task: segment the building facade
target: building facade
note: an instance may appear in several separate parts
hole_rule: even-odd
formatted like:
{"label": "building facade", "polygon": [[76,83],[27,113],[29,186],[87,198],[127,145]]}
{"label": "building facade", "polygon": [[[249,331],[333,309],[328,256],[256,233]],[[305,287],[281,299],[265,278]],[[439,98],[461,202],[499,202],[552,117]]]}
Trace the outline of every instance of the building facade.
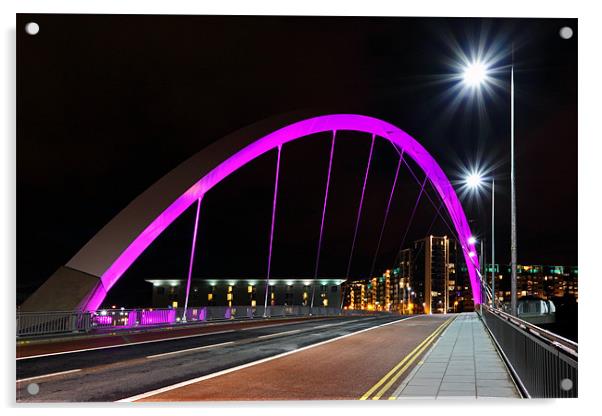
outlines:
{"label": "building facade", "polygon": [[[188,306],[264,306],[266,290],[266,281],[257,279],[192,279],[191,283]],[[268,294],[268,306],[284,305],[291,306],[295,305],[304,306],[311,306],[312,293],[314,298],[313,305],[317,306],[341,307],[341,287],[342,279],[315,279],[315,285],[313,279],[270,279]],[[159,308],[176,307],[184,306],[186,291],[186,279],[150,279],[146,281],[153,285],[152,299],[153,307]]]}
{"label": "building facade", "polygon": [[[460,271],[456,266],[456,244],[446,236],[441,237],[431,236],[413,242],[411,247],[402,251],[399,266],[403,299],[402,310],[408,313],[447,313],[450,309],[450,293],[456,294],[456,278]],[[453,302],[456,302],[457,295],[453,295]],[[461,289],[462,295],[465,289]]]}
{"label": "building facade", "polygon": [[397,267],[392,270],[387,270],[382,276],[351,281],[346,286],[344,305],[350,309],[379,310],[395,311],[404,314],[457,312],[473,310],[472,296],[467,269],[458,242],[445,236],[430,236],[423,239],[415,241],[410,247],[401,251]]}
{"label": "building facade", "polygon": [[448,288],[449,299],[448,304],[448,311],[453,312],[463,312],[474,311],[474,306],[471,285],[469,276],[461,246],[455,239],[449,239],[449,254],[450,258],[448,266],[449,273]]}
{"label": "building facade", "polygon": [[[552,300],[555,298],[573,298],[578,301],[578,266],[549,265],[517,265],[517,297],[532,296],[546,300]],[[511,270],[510,266],[495,264],[494,267],[496,298],[503,303],[509,303],[511,294],[510,283]],[[488,264],[486,268],[488,285],[491,285],[491,279],[492,265]]]}
{"label": "building facade", "polygon": [[349,281],[343,284],[344,302],[343,301],[344,308],[356,310],[384,311],[401,312],[402,302],[402,291],[398,269],[393,270],[388,270],[381,276],[370,279],[361,279]]}

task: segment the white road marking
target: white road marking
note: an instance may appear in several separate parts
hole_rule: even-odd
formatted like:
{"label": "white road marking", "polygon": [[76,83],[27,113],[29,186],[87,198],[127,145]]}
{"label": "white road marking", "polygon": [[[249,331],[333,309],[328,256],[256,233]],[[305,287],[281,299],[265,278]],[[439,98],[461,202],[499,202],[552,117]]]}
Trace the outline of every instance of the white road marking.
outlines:
{"label": "white road marking", "polygon": [[288,331],[271,334],[265,335],[263,335],[256,338],[267,338],[279,336],[287,334],[289,334],[301,332],[301,330],[290,330],[292,331]]}
{"label": "white road marking", "polygon": [[314,327],[312,328],[314,329],[318,329],[325,328],[333,326],[333,324],[324,324],[326,325],[322,325]]}
{"label": "white road marking", "polygon": [[[120,344],[89,348],[65,351],[21,357],[16,358],[17,361],[51,356],[68,354],[82,352],[115,348],[152,343],[199,337],[234,332],[237,330],[224,330],[214,332],[166,338],[154,340],[142,341],[137,342]],[[290,322],[274,324],[254,326],[253,327],[239,329],[243,331],[272,327],[302,323],[306,323],[308,321],[301,321],[299,322]],[[327,317],[323,319],[317,319],[311,321],[313,322],[324,321]]]}
{"label": "white road marking", "polygon": [[312,328],[314,329],[318,329],[330,327],[343,325],[355,322],[362,321],[362,319],[355,319],[357,320],[353,320],[339,323],[333,324],[326,324],[314,327]]}
{"label": "white road marking", "polygon": [[420,314],[409,318],[404,318],[383,324],[364,329],[314,344],[290,351],[269,357],[221,371],[182,382],[133,396],[116,401],[118,402],[131,402],[139,400],[169,391],[203,381],[263,363],[316,347],[349,337],[355,335],[382,327],[394,324],[420,316]]}
{"label": "white road marking", "polygon": [[281,326],[288,325],[299,324],[311,322],[317,322],[325,320],[330,318],[324,318],[320,319],[315,319],[299,321],[291,322],[280,323],[261,326],[257,326],[246,328],[242,328],[241,331],[244,331],[257,329],[264,328]]}
{"label": "white road marking", "polygon": [[207,349],[209,348],[221,346],[234,343],[234,341],[229,341],[231,342],[227,342],[209,345],[205,346],[197,347],[181,350],[170,352],[152,355],[145,357],[148,359],[160,357],[165,356],[182,353],[199,350]]}
{"label": "white road marking", "polygon": [[75,370],[70,370],[66,371],[53,373],[39,376],[32,377],[16,380],[17,383],[34,380],[36,379],[52,377],[53,376],[57,376],[81,371],[81,369],[73,369]]}
{"label": "white road marking", "polygon": [[81,352],[99,350],[105,349],[122,347],[152,343],[176,340],[190,338],[212,335],[234,332],[236,330],[226,330],[220,331],[207,333],[197,334],[153,340],[121,344],[90,348],[75,350],[64,351],[52,353],[29,356],[21,357],[16,358],[17,361],[22,360],[45,357],[57,355],[61,355]]}

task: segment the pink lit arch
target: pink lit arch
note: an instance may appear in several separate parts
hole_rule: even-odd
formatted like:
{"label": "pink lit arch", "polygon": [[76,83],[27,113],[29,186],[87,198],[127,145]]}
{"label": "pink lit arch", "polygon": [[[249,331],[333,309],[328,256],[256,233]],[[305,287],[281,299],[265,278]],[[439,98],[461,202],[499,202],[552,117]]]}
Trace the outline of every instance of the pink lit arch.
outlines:
{"label": "pink lit arch", "polygon": [[298,121],[286,120],[286,124],[279,122],[280,128],[274,129],[274,122],[250,130],[244,129],[213,144],[176,168],[137,198],[108,224],[70,260],[65,267],[70,272],[98,278],[82,298],[81,294],[77,308],[93,311],[100,306],[107,293],[144,250],[177,218],[189,207],[223,179],[252,160],[279,146],[306,136],[329,131],[355,131],[373,134],[389,140],[415,161],[425,173],[443,201],[455,228],[466,260],[475,304],[482,303],[478,274],[478,261],[476,257],[474,244],[469,243],[471,232],[465,215],[455,191],[443,171],[426,149],[404,131],[389,123],[376,118],[353,114],[332,114],[308,118]]}

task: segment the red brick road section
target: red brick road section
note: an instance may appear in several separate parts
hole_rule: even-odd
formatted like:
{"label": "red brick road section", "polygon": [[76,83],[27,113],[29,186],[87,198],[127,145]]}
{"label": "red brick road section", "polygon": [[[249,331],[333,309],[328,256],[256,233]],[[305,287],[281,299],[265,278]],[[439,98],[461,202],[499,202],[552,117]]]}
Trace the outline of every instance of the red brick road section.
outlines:
{"label": "red brick road section", "polygon": [[[438,315],[428,315],[413,318],[378,328],[256,365],[145,398],[140,401],[207,401],[272,400],[315,400],[358,399],[449,317]],[[400,377],[396,384],[400,383],[404,377]]]}

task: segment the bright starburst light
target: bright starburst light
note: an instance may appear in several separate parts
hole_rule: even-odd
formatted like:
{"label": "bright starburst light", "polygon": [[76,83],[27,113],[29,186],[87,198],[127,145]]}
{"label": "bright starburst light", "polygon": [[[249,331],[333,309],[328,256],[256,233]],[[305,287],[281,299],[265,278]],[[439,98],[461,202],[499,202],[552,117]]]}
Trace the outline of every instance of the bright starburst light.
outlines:
{"label": "bright starburst light", "polygon": [[496,108],[496,104],[501,104],[507,100],[509,59],[511,48],[506,38],[500,33],[493,35],[490,30],[484,29],[477,35],[457,38],[455,34],[447,33],[442,38],[447,50],[441,57],[442,71],[433,85],[440,84],[443,88],[436,97],[437,104],[441,109],[439,116],[442,122],[454,121],[460,113],[465,120],[478,119],[480,127],[489,128],[489,118],[487,112],[487,107]]}
{"label": "bright starburst light", "polygon": [[466,184],[469,188],[473,189],[477,189],[478,188],[482,185],[483,179],[481,174],[477,172],[476,173],[472,173],[467,176],[466,180]]}
{"label": "bright starburst light", "polygon": [[463,71],[463,82],[467,85],[474,88],[479,87],[487,81],[488,75],[488,70],[487,66],[483,63],[479,61],[475,61],[466,66]]}
{"label": "bright starburst light", "polygon": [[479,157],[480,162],[473,165],[466,165],[459,160],[457,162],[458,168],[453,170],[452,176],[456,179],[452,181],[460,199],[469,203],[476,203],[479,208],[483,201],[489,195],[488,191],[491,187],[491,179],[495,176],[494,172],[502,167],[502,162],[495,163],[491,160],[482,161]]}

